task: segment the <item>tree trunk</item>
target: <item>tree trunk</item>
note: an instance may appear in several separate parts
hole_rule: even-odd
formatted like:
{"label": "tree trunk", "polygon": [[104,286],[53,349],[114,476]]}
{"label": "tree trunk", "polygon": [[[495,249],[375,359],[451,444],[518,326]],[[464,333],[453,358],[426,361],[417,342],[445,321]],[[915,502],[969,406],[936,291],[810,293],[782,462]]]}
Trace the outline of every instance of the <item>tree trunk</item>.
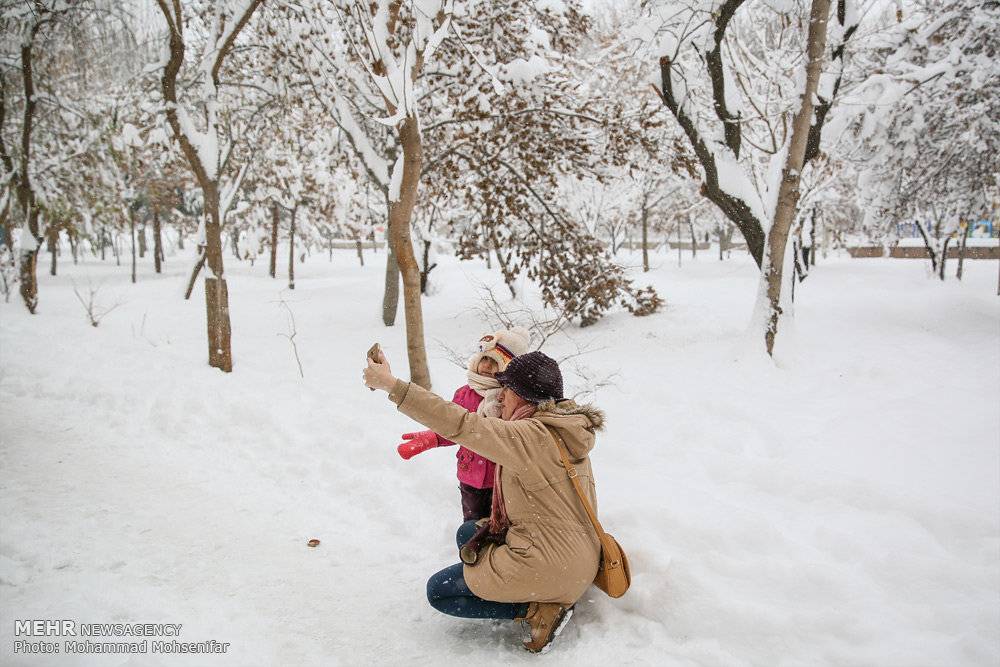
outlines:
{"label": "tree trunk", "polygon": [[[30,314],[35,314],[38,303],[38,292],[36,271],[38,252],[38,242],[35,238],[34,248],[26,251],[22,245],[21,258],[19,272],[20,284],[19,291]],[[28,246],[33,245],[29,242]]]}
{"label": "tree trunk", "polygon": [[130,235],[131,247],[131,281],[134,285],[137,282],[136,277],[136,236],[135,213],[132,207],[130,205],[129,210]]}
{"label": "tree trunk", "polygon": [[[231,333],[229,312],[227,282],[223,279],[211,277],[206,277],[205,281],[206,309],[211,314],[208,325],[210,352],[210,365],[219,368],[225,372],[231,372],[232,368],[231,351]],[[221,253],[221,239],[220,241],[220,255]]]}
{"label": "tree trunk", "polygon": [[146,235],[146,224],[144,223],[138,227],[138,238],[139,258],[144,258],[146,253],[147,248]]}
{"label": "tree trunk", "polygon": [[959,230],[962,235],[959,248],[958,265],[956,275],[957,280],[961,280],[963,275],[963,267],[966,251],[968,232],[968,226],[964,223],[959,224]]}
{"label": "tree trunk", "polygon": [[68,234],[68,238],[70,245],[71,253],[74,265],[78,265],[79,243],[79,237],[74,233]]}
{"label": "tree trunk", "polygon": [[100,258],[102,262],[106,260],[106,248],[108,244],[108,237],[106,229],[102,226],[99,234],[100,246]]}
{"label": "tree trunk", "polygon": [[422,296],[426,294],[427,285],[429,274],[437,264],[429,265],[429,253],[432,241],[424,240],[423,257],[423,265],[420,277],[420,287]]}
{"label": "tree trunk", "polygon": [[938,271],[938,276],[941,281],[945,281],[945,273],[947,254],[948,247],[950,244],[950,236],[945,238],[941,246]]}
{"label": "tree trunk", "polygon": [[796,282],[804,279],[803,275],[801,272],[801,267],[798,259],[800,250],[799,247],[799,243],[795,240],[793,240],[793,251],[795,255],[794,269],[790,281],[790,300],[794,305],[795,297],[795,290]]}
{"label": "tree trunk", "polygon": [[809,253],[808,257],[807,268],[811,268],[815,266],[816,260],[816,238],[817,216],[817,210],[815,205],[812,210],[811,218],[810,237]]}
{"label": "tree trunk", "polygon": [[649,272],[649,265],[648,240],[648,209],[644,203],[641,214],[641,240],[642,244],[643,272]]}
{"label": "tree trunk", "polygon": [[177,239],[177,246],[178,250],[184,250],[184,232],[182,224],[178,224],[177,231],[178,232]]}
{"label": "tree trunk", "polygon": [[154,266],[156,274],[160,274],[162,270],[163,250],[160,218],[159,217],[159,209],[154,207],[153,212],[154,255]]}
{"label": "tree trunk", "polygon": [[387,244],[388,251],[387,256],[382,307],[383,319],[384,326],[394,326],[398,310],[400,273],[395,253],[390,240]]}
{"label": "tree trunk", "polygon": [[120,266],[120,253],[121,255],[117,234],[116,234],[110,238],[110,243],[113,254],[116,262],[116,266]]}
{"label": "tree trunk", "polygon": [[356,239],[356,249],[359,261],[361,266],[364,267],[363,243],[360,237]]}
{"label": "tree trunk", "polygon": [[50,224],[46,234],[48,249],[50,253],[50,276],[56,276],[57,274],[58,235],[59,235],[58,227],[54,224]]}
{"label": "tree trunk", "polygon": [[16,192],[21,214],[26,216],[26,228],[31,238],[25,244],[25,239],[21,238],[22,246],[20,269],[20,286],[19,291],[29,313],[35,314],[38,304],[37,261],[41,238],[39,234],[39,212],[30,180],[30,159],[31,137],[37,100],[34,94],[33,64],[32,59],[33,40],[41,23],[35,22],[30,31],[21,44],[21,62],[24,102],[21,138],[21,157]]}
{"label": "tree trunk", "polygon": [[232,372],[232,358],[227,284],[224,278],[224,271],[221,238],[221,228],[218,183],[214,181],[206,181],[202,185],[207,216],[205,228],[206,246],[206,263],[213,275],[206,277],[206,292],[213,292],[212,299],[206,298],[209,357],[209,365],[225,372]]}
{"label": "tree trunk", "polygon": [[676,227],[677,248],[678,254],[678,266],[681,267],[682,265],[682,249],[681,230],[681,226],[678,220]]}
{"label": "tree trunk", "polygon": [[7,276],[8,275],[6,271],[0,269],[0,289],[2,289],[4,299],[4,303],[9,303],[11,292],[11,286]]}
{"label": "tree trunk", "polygon": [[800,194],[799,185],[813,112],[813,100],[817,89],[825,51],[830,0],[812,0],[807,42],[807,58],[805,88],[801,96],[801,105],[793,120],[791,138],[777,198],[774,220],[766,240],[763,278],[766,282],[767,312],[765,335],[765,344],[768,355],[773,355],[774,343],[782,310],[781,299],[784,260],[790,228],[794,219]]}
{"label": "tree trunk", "polygon": [[13,249],[11,214],[11,202],[8,196],[6,204],[0,214],[3,217],[0,220],[0,245],[5,245],[9,250]]}
{"label": "tree trunk", "polygon": [[692,250],[692,257],[695,258],[697,250],[697,240],[695,236],[695,231],[693,225],[693,219],[692,215],[688,212],[687,219],[689,234],[691,238]]}
{"label": "tree trunk", "polygon": [[189,300],[191,296],[197,277],[203,268],[206,262],[206,255],[203,247],[199,249],[199,257],[191,273],[186,291],[184,296],[185,300]]}
{"label": "tree trunk", "polygon": [[926,229],[922,221],[919,218],[915,220],[917,228],[921,235],[928,253],[931,264],[932,273],[936,275],[943,274],[941,270],[938,254],[938,249],[932,241],[930,232]]}
{"label": "tree trunk", "polygon": [[270,246],[270,258],[269,273],[272,278],[276,278],[276,265],[278,238],[279,229],[280,211],[276,202],[272,202],[272,220]]}
{"label": "tree trunk", "polygon": [[297,213],[297,204],[292,210],[290,218],[289,245],[288,272],[288,288],[293,290],[295,289],[294,274],[294,259],[296,211]]}
{"label": "tree trunk", "polygon": [[399,127],[399,137],[403,153],[403,171],[398,201],[391,202],[389,210],[389,229],[403,284],[404,313],[406,322],[407,348],[411,381],[429,390],[432,386],[426,355],[422,316],[420,268],[414,255],[410,231],[410,222],[415,205],[422,163],[422,150],[420,133],[416,116],[408,115]]}

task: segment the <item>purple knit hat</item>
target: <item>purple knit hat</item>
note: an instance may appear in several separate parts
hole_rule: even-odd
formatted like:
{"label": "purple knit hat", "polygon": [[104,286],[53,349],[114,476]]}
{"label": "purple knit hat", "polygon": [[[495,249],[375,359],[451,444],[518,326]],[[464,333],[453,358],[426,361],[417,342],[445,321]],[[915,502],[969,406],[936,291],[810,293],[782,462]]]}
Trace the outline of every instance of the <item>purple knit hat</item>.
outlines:
{"label": "purple knit hat", "polygon": [[563,378],[557,362],[542,352],[535,351],[513,358],[503,372],[497,373],[495,377],[501,385],[510,389],[527,401],[537,404],[549,400],[563,400]]}

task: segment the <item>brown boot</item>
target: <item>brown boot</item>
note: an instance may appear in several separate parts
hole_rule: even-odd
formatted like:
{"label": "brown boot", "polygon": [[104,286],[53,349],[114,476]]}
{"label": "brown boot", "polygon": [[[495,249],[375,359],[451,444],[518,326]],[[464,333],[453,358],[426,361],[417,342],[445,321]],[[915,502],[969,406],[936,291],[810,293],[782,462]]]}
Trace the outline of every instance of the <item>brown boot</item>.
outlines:
{"label": "brown boot", "polygon": [[545,603],[531,602],[524,617],[514,619],[529,624],[531,639],[523,643],[527,650],[534,653],[542,652],[562,630],[565,624],[572,615],[572,607],[568,607],[555,603]]}

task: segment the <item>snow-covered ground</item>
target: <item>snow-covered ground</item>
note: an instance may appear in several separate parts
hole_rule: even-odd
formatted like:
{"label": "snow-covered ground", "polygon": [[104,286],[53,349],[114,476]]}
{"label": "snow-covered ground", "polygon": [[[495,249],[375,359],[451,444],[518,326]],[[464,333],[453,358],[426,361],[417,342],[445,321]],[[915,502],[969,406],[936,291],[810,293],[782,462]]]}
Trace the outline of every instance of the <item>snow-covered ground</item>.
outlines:
{"label": "snow-covered ground", "polygon": [[[720,262],[707,252],[677,268],[675,254],[655,256],[656,269],[646,276],[669,302],[663,313],[640,319],[621,312],[545,345],[558,358],[586,348],[569,380],[577,391],[588,375],[609,418],[594,455],[602,521],[629,552],[634,576],[632,591],[616,602],[592,588],[551,654],[526,655],[512,623],[467,621],[439,615],[425,602],[427,576],[457,560],[452,534],[460,519],[452,449],[432,451],[405,463],[395,453],[398,436],[415,425],[360,383],[364,352],[377,339],[400,375],[406,375],[404,328],[381,325],[381,253],[361,269],[349,250],[298,265],[295,291],[267,277],[267,266],[228,264],[235,372],[228,376],[206,366],[203,299],[181,299],[190,261],[169,257],[162,277],[143,265],[138,285],[129,284],[126,268],[90,261],[41,277],[41,313],[31,317],[16,300],[0,306],[0,512],[0,663],[19,665],[646,664],[655,665],[996,665],[1000,660],[1000,309],[996,262],[967,261],[964,282],[928,280],[925,262],[827,257],[797,292],[795,329],[781,332],[778,365],[742,350],[756,286],[756,271],[745,255]],[[225,656],[14,656],[14,620],[37,618],[101,622],[183,622],[180,640],[231,642]],[[437,342],[468,353],[486,327],[476,312],[476,282],[500,282],[485,266],[442,257],[424,310],[435,390],[449,396],[464,379]],[[100,285],[98,300],[124,303],[92,329],[73,291]],[[289,321],[283,300],[294,314],[303,380],[288,340]]]}

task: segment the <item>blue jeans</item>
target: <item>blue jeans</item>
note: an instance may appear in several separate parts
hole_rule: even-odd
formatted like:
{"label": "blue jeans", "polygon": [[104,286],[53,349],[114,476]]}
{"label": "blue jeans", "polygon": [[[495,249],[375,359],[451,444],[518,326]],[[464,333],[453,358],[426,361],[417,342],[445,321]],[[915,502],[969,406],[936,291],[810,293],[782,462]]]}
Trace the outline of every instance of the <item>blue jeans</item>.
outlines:
{"label": "blue jeans", "polygon": [[[434,574],[427,582],[427,597],[430,604],[440,612],[454,616],[465,618],[490,619],[512,619],[525,616],[529,603],[510,603],[485,600],[472,593],[464,579],[464,563],[457,563]],[[475,520],[463,522],[456,534],[456,541],[460,548],[476,531]]]}

